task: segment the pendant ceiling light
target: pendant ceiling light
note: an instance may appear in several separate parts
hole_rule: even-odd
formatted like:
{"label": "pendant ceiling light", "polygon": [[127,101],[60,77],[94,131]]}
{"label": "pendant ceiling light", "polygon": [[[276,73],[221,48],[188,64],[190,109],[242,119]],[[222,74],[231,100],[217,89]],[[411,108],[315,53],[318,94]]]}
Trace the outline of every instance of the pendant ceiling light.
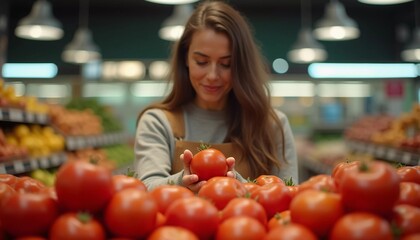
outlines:
{"label": "pendant ceiling light", "polygon": [[420,62],[420,23],[419,10],[419,2],[415,0],[414,5],[415,25],[412,36],[412,39],[406,47],[401,53],[401,57],[404,61],[415,62]]}
{"label": "pendant ceiling light", "polygon": [[360,2],[368,4],[381,5],[388,5],[404,3],[409,2],[414,0],[357,0]]}
{"label": "pendant ceiling light", "polygon": [[301,0],[301,28],[299,32],[297,42],[293,45],[291,50],[288,53],[288,59],[293,62],[298,63],[307,63],[323,61],[327,59],[327,53],[323,46],[313,37],[312,32],[310,26],[310,0]]}
{"label": "pendant ceiling light", "polygon": [[360,33],[356,22],[347,16],[346,11],[343,5],[337,0],[331,0],[327,5],[325,9],[325,14],[324,18],[320,19],[315,25],[314,33],[316,38],[320,40],[329,41],[334,41],[349,40],[354,39],[359,37]]}
{"label": "pendant ceiling light", "polygon": [[71,63],[82,64],[98,60],[102,57],[99,49],[93,41],[92,34],[88,27],[88,18],[89,0],[79,0],[80,7],[80,11],[79,16],[80,26],[76,31],[73,39],[65,48],[62,54],[63,61]]}
{"label": "pendant ceiling light", "polygon": [[63,37],[63,32],[61,23],[53,17],[51,5],[47,0],[37,0],[34,4],[30,13],[28,16],[19,21],[15,30],[15,35],[21,38],[29,39],[34,40],[57,40]]}
{"label": "pendant ceiling light", "polygon": [[182,5],[178,5],[174,6],[174,10],[172,15],[163,22],[161,27],[159,31],[159,35],[162,39],[170,41],[174,41],[178,40],[181,36],[184,30],[185,25],[193,11],[193,6],[190,4],[184,4]]}
{"label": "pendant ceiling light", "polygon": [[161,4],[168,4],[172,5],[179,4],[187,4],[196,2],[199,0],[147,0],[145,1]]}

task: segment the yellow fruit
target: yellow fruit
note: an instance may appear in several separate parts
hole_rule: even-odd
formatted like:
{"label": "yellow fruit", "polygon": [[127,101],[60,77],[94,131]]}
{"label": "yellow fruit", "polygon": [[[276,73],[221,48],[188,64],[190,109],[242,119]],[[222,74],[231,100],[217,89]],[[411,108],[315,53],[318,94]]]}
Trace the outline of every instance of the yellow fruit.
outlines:
{"label": "yellow fruit", "polygon": [[20,124],[15,127],[13,133],[14,131],[14,133],[18,138],[22,138],[29,135],[30,133],[31,132],[29,127],[28,126],[23,124]]}

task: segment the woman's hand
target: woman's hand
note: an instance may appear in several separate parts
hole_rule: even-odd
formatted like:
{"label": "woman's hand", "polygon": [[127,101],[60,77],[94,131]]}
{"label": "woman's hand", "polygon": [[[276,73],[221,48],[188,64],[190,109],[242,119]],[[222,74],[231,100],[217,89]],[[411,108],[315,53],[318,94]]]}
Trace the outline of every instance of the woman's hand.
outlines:
{"label": "woman's hand", "polygon": [[229,177],[236,178],[236,174],[234,169],[235,163],[235,159],[232,157],[228,157],[226,160],[228,166],[228,170],[227,175]]}
{"label": "woman's hand", "polygon": [[198,175],[194,174],[191,173],[190,168],[190,164],[193,157],[193,155],[191,151],[187,149],[184,152],[180,157],[181,161],[183,161],[184,165],[184,174],[182,178],[183,185],[188,188],[192,191],[194,192],[198,192],[201,188],[206,182],[207,181],[199,181],[199,179]]}

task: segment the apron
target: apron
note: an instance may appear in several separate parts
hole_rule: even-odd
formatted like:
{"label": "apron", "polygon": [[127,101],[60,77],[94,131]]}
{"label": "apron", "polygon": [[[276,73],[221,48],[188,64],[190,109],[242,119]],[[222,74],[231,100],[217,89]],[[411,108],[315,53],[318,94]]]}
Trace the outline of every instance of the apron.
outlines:
{"label": "apron", "polygon": [[230,142],[228,143],[215,144],[202,142],[184,141],[185,133],[184,119],[182,109],[170,111],[163,110],[171,126],[175,139],[175,148],[171,170],[171,174],[174,174],[180,171],[184,168],[183,164],[179,157],[186,149],[190,150],[194,154],[196,154],[201,144],[210,144],[212,149],[214,148],[220,151],[227,157],[235,157],[235,165],[234,169],[244,178],[246,179],[251,177],[250,167],[239,148],[238,148],[236,144]]}

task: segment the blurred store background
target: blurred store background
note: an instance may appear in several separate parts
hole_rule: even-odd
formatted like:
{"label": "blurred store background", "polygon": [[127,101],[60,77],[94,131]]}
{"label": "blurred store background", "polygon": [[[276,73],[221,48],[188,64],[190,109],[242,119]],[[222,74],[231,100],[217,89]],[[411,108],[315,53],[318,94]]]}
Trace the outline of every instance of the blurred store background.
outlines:
{"label": "blurred store background", "polygon": [[[173,24],[182,24],[199,1],[185,1],[181,4],[164,4],[143,0],[0,0],[0,58],[1,78],[0,107],[1,141],[8,145],[6,153],[0,152],[0,172],[21,173],[57,166],[70,157],[87,156],[93,151],[101,158],[117,159],[116,169],[129,165],[132,160],[132,147],[137,115],[146,105],[163,97],[171,86],[164,81],[171,47],[177,36],[176,30],[165,31]],[[303,180],[314,174],[329,173],[334,164],[360,154],[406,165],[420,165],[420,111],[418,106],[420,94],[420,0],[390,1],[381,2],[364,0],[227,0],[247,17],[263,52],[272,67],[272,87],[273,105],[282,110],[289,116],[297,140]]]}

